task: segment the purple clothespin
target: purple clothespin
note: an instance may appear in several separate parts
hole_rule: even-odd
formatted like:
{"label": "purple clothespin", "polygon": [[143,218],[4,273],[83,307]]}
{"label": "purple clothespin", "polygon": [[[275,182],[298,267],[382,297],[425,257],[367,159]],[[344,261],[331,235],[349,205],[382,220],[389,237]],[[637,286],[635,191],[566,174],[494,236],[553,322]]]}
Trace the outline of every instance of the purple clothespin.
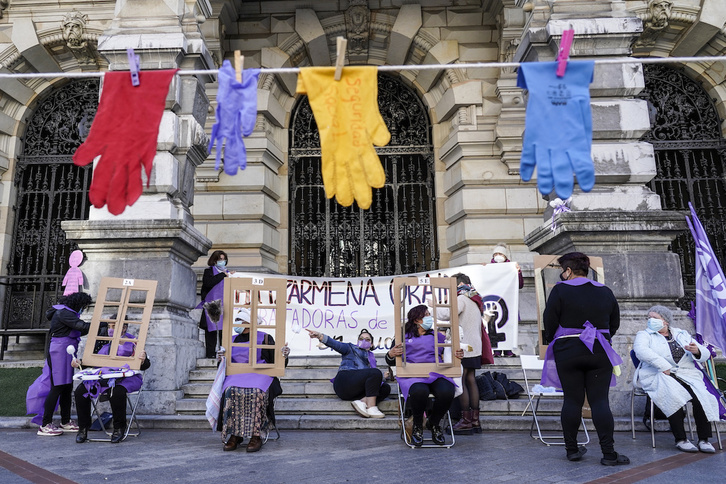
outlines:
{"label": "purple clothespin", "polygon": [[133,86],[139,86],[140,82],[139,78],[140,64],[140,56],[136,55],[133,48],[129,48],[127,51],[127,55],[129,63],[129,67],[131,78],[131,82]]}
{"label": "purple clothespin", "polygon": [[556,73],[557,77],[563,77],[565,74],[567,62],[569,58],[571,46],[574,39],[574,29],[563,30],[557,61],[558,63]]}

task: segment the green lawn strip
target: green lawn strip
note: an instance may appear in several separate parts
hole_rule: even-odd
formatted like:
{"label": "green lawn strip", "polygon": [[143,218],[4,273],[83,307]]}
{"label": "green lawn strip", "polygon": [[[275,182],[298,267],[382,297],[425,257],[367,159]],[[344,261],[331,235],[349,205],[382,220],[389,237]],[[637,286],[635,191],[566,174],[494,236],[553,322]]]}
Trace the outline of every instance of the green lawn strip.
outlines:
{"label": "green lawn strip", "polygon": [[30,385],[42,372],[42,368],[38,367],[32,367],[30,368],[0,368],[0,416],[24,416],[26,412],[25,400],[27,390]]}

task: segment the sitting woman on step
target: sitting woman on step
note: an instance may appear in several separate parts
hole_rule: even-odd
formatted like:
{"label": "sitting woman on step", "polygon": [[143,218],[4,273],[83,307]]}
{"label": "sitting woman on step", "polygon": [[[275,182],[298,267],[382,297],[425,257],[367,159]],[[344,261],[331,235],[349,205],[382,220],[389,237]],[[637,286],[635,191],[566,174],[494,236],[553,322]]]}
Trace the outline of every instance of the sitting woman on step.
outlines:
{"label": "sitting woman on step", "polygon": [[[413,426],[411,439],[414,446],[421,446],[423,442],[423,417],[428,401],[429,394],[433,394],[434,398],[433,408],[428,416],[427,427],[431,432],[433,443],[444,446],[445,441],[440,422],[450,407],[454,397],[455,385],[452,379],[436,373],[430,373],[428,378],[397,377],[401,393],[404,397],[407,405],[411,410],[413,418]],[[433,335],[433,319],[426,305],[417,305],[408,312],[404,333],[406,357],[407,363],[432,363],[436,361],[435,336],[442,344],[446,337],[442,334]],[[395,366],[396,362],[395,358],[403,354],[403,343],[396,344],[394,340],[393,345],[386,355],[386,361],[391,366]],[[460,349],[454,355],[461,360],[465,353]],[[442,362],[443,354],[443,347],[438,356]]]}
{"label": "sitting woman on step", "polygon": [[[269,409],[278,395],[283,394],[279,378],[257,373],[244,373],[226,376],[224,380],[222,399],[220,403],[220,412],[217,422],[217,430],[222,432],[222,438],[225,442],[223,451],[234,451],[246,436],[251,436],[245,451],[256,452],[263,446],[260,434],[262,427],[267,421],[271,413]],[[233,363],[249,363],[249,348],[233,347],[230,358]],[[275,363],[275,350],[267,348],[257,348],[257,361],[261,363]],[[275,345],[273,336],[257,330],[257,345]],[[251,318],[249,310],[242,307],[235,316],[236,322],[249,323]],[[234,343],[246,343],[250,341],[249,328],[245,328],[234,339]],[[281,350],[287,366],[290,349],[286,344]],[[220,356],[224,352],[220,349]]]}
{"label": "sitting woman on step", "polygon": [[343,400],[350,401],[355,411],[365,418],[385,418],[384,414],[376,406],[390,394],[390,384],[383,382],[383,374],[376,367],[375,356],[371,350],[373,343],[373,337],[366,329],[362,330],[357,339],[357,344],[340,342],[321,333],[307,329],[311,338],[317,338],[325,345],[342,355],[342,360],[337,374],[333,380],[334,390],[337,396]]}

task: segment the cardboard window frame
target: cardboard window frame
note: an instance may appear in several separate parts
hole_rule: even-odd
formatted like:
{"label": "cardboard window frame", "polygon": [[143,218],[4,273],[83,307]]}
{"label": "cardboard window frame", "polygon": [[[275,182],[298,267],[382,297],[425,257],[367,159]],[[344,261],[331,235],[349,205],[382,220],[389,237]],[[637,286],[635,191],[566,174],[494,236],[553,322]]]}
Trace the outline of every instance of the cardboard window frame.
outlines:
{"label": "cardboard window frame", "polygon": [[[226,349],[228,357],[226,365],[226,376],[244,373],[256,373],[276,377],[282,377],[285,373],[285,359],[282,355],[282,348],[285,344],[287,293],[287,278],[265,277],[245,278],[229,277],[224,280],[224,299],[222,338],[222,344]],[[248,308],[251,314],[249,343],[243,346],[237,345],[237,347],[249,347],[249,363],[234,363],[231,358],[233,345],[233,319],[237,308]],[[275,356],[275,362],[262,364],[257,362],[257,331],[263,331],[267,328],[274,329],[275,345],[265,345],[261,347],[273,349]],[[274,326],[267,325],[259,328],[257,313],[261,309],[275,309],[275,319]],[[251,296],[250,305],[234,304],[234,291],[249,291]],[[260,303],[260,291],[276,291],[277,300],[272,304]]]}
{"label": "cardboard window frame", "polygon": [[[546,302],[553,287],[560,280],[559,275],[561,268],[557,260],[563,255],[534,255],[534,271],[535,291],[538,314],[538,332],[539,338],[538,343],[540,359],[544,359],[548,345],[541,344],[544,340],[544,323],[543,318]],[[602,258],[594,256],[588,256],[590,263],[590,270],[587,277],[592,280],[604,284],[605,279]],[[555,282],[548,282],[548,277],[549,271],[557,271],[557,277]]]}
{"label": "cardboard window frame", "polygon": [[[429,377],[432,371],[451,378],[461,377],[461,361],[453,355],[459,350],[459,343],[460,337],[458,315],[457,287],[456,278],[448,277],[395,277],[393,281],[395,342],[404,342],[404,352],[402,356],[396,358],[396,377]],[[435,337],[435,351],[438,355],[438,348],[450,346],[452,355],[452,362],[408,363],[404,362],[405,350],[404,328],[406,323],[406,315],[409,309],[402,296],[402,288],[412,286],[427,286],[431,288],[433,306],[431,312],[434,319],[434,334],[438,333],[439,328],[450,329],[451,343],[439,343]],[[440,304],[434,296],[434,289],[448,289],[449,304]],[[438,307],[447,307],[450,311],[450,321],[439,320],[436,315]],[[423,303],[419,303],[410,306],[416,306]],[[428,283],[421,282],[428,279]]]}
{"label": "cardboard window frame", "polygon": [[[143,361],[137,357],[144,349],[158,281],[152,280],[126,279],[104,277],[101,281],[82,360],[83,366],[104,367],[117,367],[126,364],[133,370],[139,370]],[[134,340],[135,346],[134,356],[117,356],[118,346],[128,340],[123,337],[124,332],[114,330],[113,336],[107,337],[98,337],[100,322],[113,323],[115,328],[123,328],[128,308],[143,309],[141,321],[134,320],[129,322],[139,327],[137,338]],[[98,340],[106,342],[110,340],[110,347],[108,356],[92,353]],[[129,302],[132,291],[136,292],[145,291],[145,303]],[[117,306],[116,319],[103,318],[104,307]],[[110,290],[121,290],[120,301],[108,301],[107,297]]]}

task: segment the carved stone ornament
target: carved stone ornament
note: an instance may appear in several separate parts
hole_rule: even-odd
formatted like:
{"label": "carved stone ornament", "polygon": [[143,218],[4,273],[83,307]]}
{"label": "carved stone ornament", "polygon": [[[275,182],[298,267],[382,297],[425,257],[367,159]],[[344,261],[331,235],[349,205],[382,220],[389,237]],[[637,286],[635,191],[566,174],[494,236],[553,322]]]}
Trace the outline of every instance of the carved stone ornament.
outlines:
{"label": "carved stone ornament", "polygon": [[83,37],[86,23],[88,20],[88,15],[87,15],[74,10],[65,15],[62,21],[62,35],[67,47],[73,50],[85,49],[87,43]]}
{"label": "carved stone ornament", "polygon": [[345,12],[345,20],[347,33],[347,37],[349,42],[348,47],[349,52],[355,54],[365,53],[368,49],[368,43],[370,20],[370,11],[368,8],[366,0],[351,0],[349,8]]}
{"label": "carved stone ornament", "polygon": [[648,18],[644,24],[644,30],[640,37],[636,43],[636,47],[652,47],[656,42],[658,36],[668,26],[672,8],[672,1],[668,0],[650,0],[648,7]]}

